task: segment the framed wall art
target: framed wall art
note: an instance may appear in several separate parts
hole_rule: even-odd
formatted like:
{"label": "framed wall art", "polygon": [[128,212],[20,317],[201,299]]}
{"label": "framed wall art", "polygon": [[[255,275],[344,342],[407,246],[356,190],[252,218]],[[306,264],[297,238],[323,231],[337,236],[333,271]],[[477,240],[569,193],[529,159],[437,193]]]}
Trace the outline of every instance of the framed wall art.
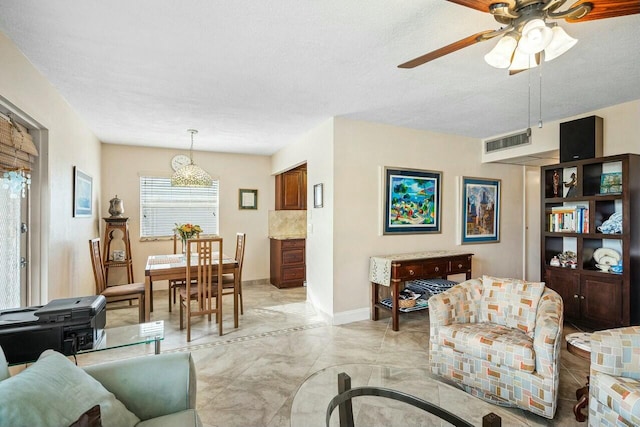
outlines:
{"label": "framed wall art", "polygon": [[491,179],[467,177],[462,177],[462,219],[461,244],[484,243],[492,243],[499,242],[500,216],[500,199],[501,181],[498,179]]}
{"label": "framed wall art", "polygon": [[258,189],[239,189],[239,209],[248,209],[257,210],[257,199]]}
{"label": "framed wall art", "polygon": [[82,171],[75,166],[73,167],[74,174],[73,207],[73,217],[92,217],[92,177]]}
{"label": "framed wall art", "polygon": [[441,233],[441,182],[442,172],[434,171],[385,167],[384,200],[384,221],[383,234]]}
{"label": "framed wall art", "polygon": [[245,188],[238,189],[238,209],[258,209],[258,190],[249,190]]}
{"label": "framed wall art", "polygon": [[314,204],[314,208],[322,208],[323,206],[323,184],[321,183],[319,184],[315,184],[313,187]]}

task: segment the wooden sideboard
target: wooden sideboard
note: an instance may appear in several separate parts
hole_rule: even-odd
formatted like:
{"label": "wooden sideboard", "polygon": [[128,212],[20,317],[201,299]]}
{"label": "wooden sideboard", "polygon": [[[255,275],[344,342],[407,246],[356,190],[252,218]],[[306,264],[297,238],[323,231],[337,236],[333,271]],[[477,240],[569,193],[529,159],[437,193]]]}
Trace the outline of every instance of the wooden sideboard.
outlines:
{"label": "wooden sideboard", "polygon": [[[472,253],[452,251],[429,251],[412,253],[371,257],[369,277],[372,295],[371,306],[371,320],[378,320],[380,309],[390,310],[392,317],[392,327],[394,331],[399,331],[399,309],[398,296],[401,289],[400,284],[410,280],[440,278],[446,279],[449,275],[464,273],[468,281],[471,277],[472,265]],[[392,305],[390,309],[380,302],[380,296],[381,286],[390,288]]]}

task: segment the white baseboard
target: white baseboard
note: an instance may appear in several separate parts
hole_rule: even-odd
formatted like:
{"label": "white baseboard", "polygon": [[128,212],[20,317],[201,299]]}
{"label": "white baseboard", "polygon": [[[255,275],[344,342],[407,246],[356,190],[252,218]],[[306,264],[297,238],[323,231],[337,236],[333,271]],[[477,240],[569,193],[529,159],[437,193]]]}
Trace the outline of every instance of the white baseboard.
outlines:
{"label": "white baseboard", "polygon": [[333,314],[332,323],[334,325],[339,325],[370,319],[370,308],[368,307],[363,308],[337,313]]}

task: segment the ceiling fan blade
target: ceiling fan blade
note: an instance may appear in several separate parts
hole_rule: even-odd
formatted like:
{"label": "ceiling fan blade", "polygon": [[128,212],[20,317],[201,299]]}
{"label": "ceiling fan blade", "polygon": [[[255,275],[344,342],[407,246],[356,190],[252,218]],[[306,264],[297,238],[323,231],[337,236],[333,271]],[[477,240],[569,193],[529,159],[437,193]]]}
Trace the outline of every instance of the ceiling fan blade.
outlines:
{"label": "ceiling fan blade", "polygon": [[567,18],[566,22],[580,22],[584,21],[602,19],[621,16],[636,14],[640,13],[640,0],[579,0],[571,6],[572,8],[583,3],[591,3],[593,6],[592,10],[583,17],[578,19],[573,19]]}
{"label": "ceiling fan blade", "polygon": [[486,34],[493,33],[495,32],[492,30],[487,30],[470,36],[438,49],[418,57],[402,64],[398,65],[398,68],[413,68],[466,47],[487,39],[480,37]]}
{"label": "ceiling fan blade", "polygon": [[494,3],[506,3],[513,8],[515,5],[515,0],[454,0],[447,0],[447,1],[463,6],[471,8],[477,10],[488,13],[490,5]]}

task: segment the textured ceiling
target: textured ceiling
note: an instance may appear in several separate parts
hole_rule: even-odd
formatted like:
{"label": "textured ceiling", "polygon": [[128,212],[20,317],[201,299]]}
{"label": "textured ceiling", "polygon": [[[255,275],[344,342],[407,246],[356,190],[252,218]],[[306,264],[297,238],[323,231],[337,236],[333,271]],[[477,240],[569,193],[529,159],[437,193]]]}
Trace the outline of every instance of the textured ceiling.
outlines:
{"label": "textured ceiling", "polygon": [[[477,44],[414,69],[397,69],[398,64],[477,32],[500,27],[490,15],[441,0],[233,0],[175,0],[83,0],[0,0],[0,28],[43,75],[54,85],[102,142],[177,148],[189,148],[188,128],[199,129],[194,148],[198,150],[261,154],[271,154],[332,116],[386,123],[412,128],[484,138],[524,129],[529,125],[529,90],[531,86],[531,124],[537,123],[539,112],[539,71],[514,75],[488,66],[482,58],[495,44],[495,40]],[[573,49],[542,67],[542,120],[555,120],[640,98],[640,14],[625,17],[561,25],[580,41]]]}

